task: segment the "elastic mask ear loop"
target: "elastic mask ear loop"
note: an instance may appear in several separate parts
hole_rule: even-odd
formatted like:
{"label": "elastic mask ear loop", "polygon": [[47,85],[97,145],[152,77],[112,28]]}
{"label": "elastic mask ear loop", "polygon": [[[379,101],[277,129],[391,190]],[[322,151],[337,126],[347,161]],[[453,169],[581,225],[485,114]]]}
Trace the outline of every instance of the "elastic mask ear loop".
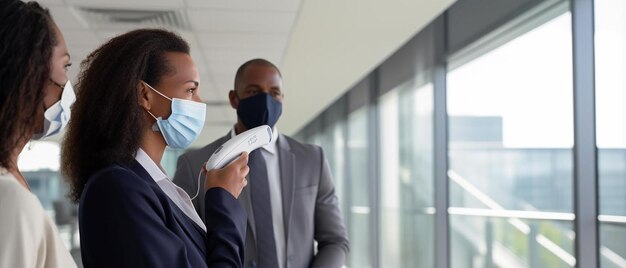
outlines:
{"label": "elastic mask ear loop", "polygon": [[157,90],[155,89],[147,83],[145,81],[141,81],[145,84],[151,89],[156,92],[156,93],[169,100],[172,101],[172,99],[166,96]]}
{"label": "elastic mask ear loop", "polygon": [[[152,127],[152,130],[155,131],[160,131],[157,124],[158,120],[159,119],[155,116],[148,110],[144,108],[145,111],[154,118],[156,122],[155,123]],[[171,101],[173,100],[160,92],[155,89],[146,82],[144,81],[142,81],[143,83],[155,92],[165,98]]]}
{"label": "elastic mask ear loop", "polygon": [[149,116],[150,115],[157,121],[158,121],[157,117],[156,117],[148,110],[144,108],[144,109],[148,114],[149,112]]}
{"label": "elastic mask ear loop", "polygon": [[144,108],[145,111],[151,116],[155,119],[155,123],[152,126],[152,130],[156,132],[160,132],[160,130],[157,123],[158,121],[157,117],[156,117],[148,110]]}
{"label": "elastic mask ear loop", "polygon": [[199,195],[201,184],[200,186],[202,171],[203,171],[202,169],[199,173],[197,180],[197,191],[195,195],[190,199],[193,200]]}

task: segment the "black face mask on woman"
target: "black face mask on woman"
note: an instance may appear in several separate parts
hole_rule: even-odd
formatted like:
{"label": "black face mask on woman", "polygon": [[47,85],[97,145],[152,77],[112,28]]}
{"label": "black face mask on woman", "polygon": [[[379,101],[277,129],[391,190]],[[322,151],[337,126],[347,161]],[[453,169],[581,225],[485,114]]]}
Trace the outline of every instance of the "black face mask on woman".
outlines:
{"label": "black face mask on woman", "polygon": [[282,103],[276,100],[270,95],[266,93],[259,93],[257,95],[243,99],[239,99],[239,105],[237,109],[237,114],[242,123],[249,129],[263,125],[268,125],[273,128],[282,113]]}

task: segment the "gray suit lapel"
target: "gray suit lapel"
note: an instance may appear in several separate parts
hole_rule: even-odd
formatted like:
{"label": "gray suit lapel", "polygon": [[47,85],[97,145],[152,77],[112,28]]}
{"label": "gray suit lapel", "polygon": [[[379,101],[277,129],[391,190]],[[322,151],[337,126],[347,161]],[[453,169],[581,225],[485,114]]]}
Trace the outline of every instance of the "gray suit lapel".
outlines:
{"label": "gray suit lapel", "polygon": [[283,135],[279,135],[278,141],[280,170],[281,182],[282,189],[283,211],[285,238],[288,249],[290,221],[291,217],[293,200],[295,191],[295,185],[294,181],[295,171],[295,155],[290,151],[290,147],[287,140]]}

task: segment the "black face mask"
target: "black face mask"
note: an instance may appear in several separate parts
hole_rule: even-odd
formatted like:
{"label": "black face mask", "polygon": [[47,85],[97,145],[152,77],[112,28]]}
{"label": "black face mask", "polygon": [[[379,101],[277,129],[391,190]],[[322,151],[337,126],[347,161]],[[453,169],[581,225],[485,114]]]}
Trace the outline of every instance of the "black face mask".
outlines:
{"label": "black face mask", "polygon": [[259,93],[257,95],[243,99],[239,99],[239,105],[237,109],[237,114],[242,123],[249,129],[263,125],[268,125],[273,128],[282,113],[282,104],[266,93]]}

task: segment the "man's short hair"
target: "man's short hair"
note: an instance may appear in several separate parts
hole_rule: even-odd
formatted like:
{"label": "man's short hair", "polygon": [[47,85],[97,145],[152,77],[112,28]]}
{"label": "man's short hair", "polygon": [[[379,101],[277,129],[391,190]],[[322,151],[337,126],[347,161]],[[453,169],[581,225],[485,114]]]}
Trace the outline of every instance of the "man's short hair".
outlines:
{"label": "man's short hair", "polygon": [[243,75],[245,71],[248,67],[252,65],[263,66],[268,66],[274,68],[282,79],[282,75],[278,67],[269,61],[261,58],[257,58],[248,61],[243,64],[237,69],[235,78],[234,83],[234,90],[237,90],[238,86],[242,83]]}

